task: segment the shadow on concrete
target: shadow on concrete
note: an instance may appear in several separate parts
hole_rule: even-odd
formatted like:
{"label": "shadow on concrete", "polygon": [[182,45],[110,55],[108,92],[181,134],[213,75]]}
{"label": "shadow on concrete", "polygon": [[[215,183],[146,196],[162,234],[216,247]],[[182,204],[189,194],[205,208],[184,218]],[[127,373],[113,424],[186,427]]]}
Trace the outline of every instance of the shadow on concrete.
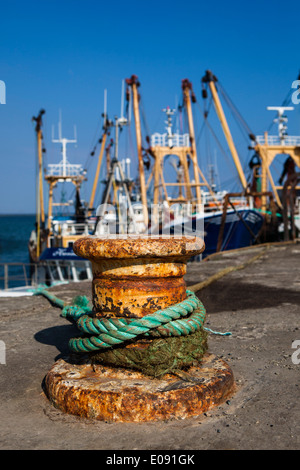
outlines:
{"label": "shadow on concrete", "polygon": [[230,281],[230,283],[225,281],[217,281],[196,293],[203,303],[208,313],[212,314],[227,311],[235,311],[249,309],[255,310],[272,307],[285,303],[300,305],[300,292],[289,289],[285,289],[281,287],[269,287],[265,285]]}
{"label": "shadow on concrete", "polygon": [[70,353],[68,343],[71,338],[76,337],[80,335],[79,331],[76,326],[71,324],[56,326],[55,327],[47,328],[38,332],[34,336],[35,340],[43,344],[51,345],[56,347],[60,353],[55,359],[56,360]]}

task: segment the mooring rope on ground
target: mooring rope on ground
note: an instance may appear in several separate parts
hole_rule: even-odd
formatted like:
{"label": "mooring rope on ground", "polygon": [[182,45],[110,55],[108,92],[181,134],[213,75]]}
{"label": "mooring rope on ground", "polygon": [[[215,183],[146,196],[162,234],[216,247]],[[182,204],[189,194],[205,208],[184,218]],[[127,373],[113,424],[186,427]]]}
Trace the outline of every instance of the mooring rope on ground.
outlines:
{"label": "mooring rope on ground", "polygon": [[253,257],[246,261],[236,266],[231,266],[223,269],[213,275],[207,279],[201,282],[189,286],[189,290],[193,292],[197,292],[202,289],[208,286],[212,283],[220,279],[226,275],[232,272],[244,269],[245,268],[257,260],[266,253],[266,252],[269,247],[267,247]]}

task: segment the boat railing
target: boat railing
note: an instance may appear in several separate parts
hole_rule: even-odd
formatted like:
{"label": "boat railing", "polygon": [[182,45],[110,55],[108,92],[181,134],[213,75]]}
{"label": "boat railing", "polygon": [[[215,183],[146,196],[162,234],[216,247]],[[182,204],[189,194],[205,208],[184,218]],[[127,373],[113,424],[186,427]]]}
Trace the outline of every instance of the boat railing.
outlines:
{"label": "boat railing", "polygon": [[[300,146],[300,136],[291,136],[287,135],[283,137],[281,137],[277,135],[268,135],[267,138],[267,145],[272,145],[276,146],[280,145],[291,146]],[[255,137],[258,144],[262,145],[266,144],[265,136],[263,135],[259,135]]]}
{"label": "boat railing", "polygon": [[0,263],[0,284],[1,288],[8,289],[12,285],[16,284],[20,285],[21,281],[26,287],[32,285],[30,281],[30,267],[34,267],[34,264],[26,263],[16,263],[10,262],[12,263]]}
{"label": "boat railing", "polygon": [[68,235],[88,235],[93,233],[95,226],[94,228],[94,223],[77,223],[66,221],[54,221],[52,225],[53,227],[53,231],[55,234]]}
{"label": "boat railing", "polygon": [[[50,285],[59,282],[66,282],[79,281],[85,279],[92,279],[90,261],[82,260],[66,262],[62,260],[47,260],[47,261],[36,263],[19,263],[13,262],[9,263],[0,263],[0,290],[6,290],[19,287],[35,287],[41,284],[47,283]],[[80,273],[84,273],[81,277]]]}
{"label": "boat railing", "polygon": [[[222,191],[215,193],[212,195],[211,193],[203,192],[202,195],[202,202],[205,207],[205,210],[209,210],[209,208],[214,209],[222,209],[225,198],[225,197],[227,193],[226,191]],[[249,198],[248,198],[244,196],[240,196],[240,197],[231,198],[231,202],[236,206],[243,209],[244,208],[250,208],[248,207],[252,204],[249,203]]]}
{"label": "boat railing", "polygon": [[72,164],[68,163],[66,164],[60,163],[58,164],[48,164],[48,176],[76,176],[81,174],[83,170],[82,165],[78,164]]}
{"label": "boat railing", "polygon": [[249,199],[245,197],[236,198],[232,197],[234,198],[231,198],[231,202],[235,207],[243,209],[243,208],[247,208],[252,207],[251,200],[249,203]]}
{"label": "boat railing", "polygon": [[152,147],[157,146],[162,146],[166,147],[169,146],[170,139],[172,142],[172,146],[175,147],[183,147],[183,146],[187,147],[190,145],[189,140],[189,134],[174,134],[170,136],[166,133],[162,134],[158,133],[154,133],[151,137],[151,145]]}

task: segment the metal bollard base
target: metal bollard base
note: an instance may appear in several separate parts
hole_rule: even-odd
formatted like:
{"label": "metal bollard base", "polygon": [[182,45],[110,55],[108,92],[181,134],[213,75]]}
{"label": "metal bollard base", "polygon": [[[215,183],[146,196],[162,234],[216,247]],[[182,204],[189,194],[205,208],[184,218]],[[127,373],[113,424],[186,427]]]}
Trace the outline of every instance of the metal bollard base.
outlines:
{"label": "metal bollard base", "polygon": [[152,378],[141,373],[121,368],[112,368],[91,363],[83,358],[68,358],[57,361],[45,377],[45,392],[52,404],[63,412],[87,418],[110,422],[143,422],[186,418],[199,415],[211,408],[220,404],[233,394],[235,389],[235,383],[232,371],[226,362],[214,355],[206,353],[200,365],[185,371],[178,371],[178,375],[169,374],[159,378]]}

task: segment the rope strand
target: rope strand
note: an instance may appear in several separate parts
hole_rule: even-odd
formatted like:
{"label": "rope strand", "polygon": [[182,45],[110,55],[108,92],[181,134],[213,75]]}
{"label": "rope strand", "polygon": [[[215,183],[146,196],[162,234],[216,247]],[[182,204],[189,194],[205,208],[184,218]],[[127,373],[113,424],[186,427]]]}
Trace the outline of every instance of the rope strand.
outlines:
{"label": "rope strand", "polygon": [[181,302],[138,319],[112,318],[98,318],[93,316],[93,312],[89,305],[88,299],[84,296],[79,296],[74,299],[74,305],[68,305],[60,299],[46,291],[44,287],[39,287],[33,295],[43,295],[56,306],[62,309],[62,316],[76,324],[80,332],[88,336],[73,338],[69,341],[69,346],[70,350],[77,353],[95,351],[107,349],[120,345],[125,342],[134,340],[140,336],[157,338],[159,337],[184,336],[195,333],[202,328],[206,331],[215,334],[226,336],[231,334],[230,332],[220,333],[204,327],[204,323],[206,315],[206,311],[202,303],[193,291],[186,290],[187,298]]}

